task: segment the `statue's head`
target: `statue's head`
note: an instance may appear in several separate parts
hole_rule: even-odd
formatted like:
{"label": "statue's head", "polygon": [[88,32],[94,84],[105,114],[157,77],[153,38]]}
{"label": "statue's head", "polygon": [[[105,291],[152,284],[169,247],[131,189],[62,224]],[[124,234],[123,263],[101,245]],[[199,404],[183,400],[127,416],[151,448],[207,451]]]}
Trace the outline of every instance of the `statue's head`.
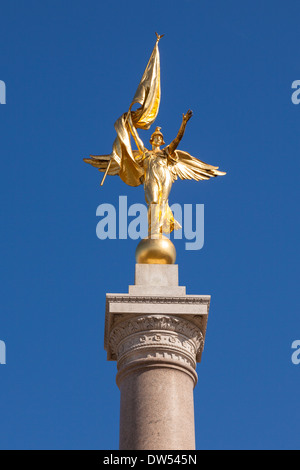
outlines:
{"label": "statue's head", "polygon": [[160,147],[161,145],[165,145],[165,144],[162,132],[160,127],[157,127],[155,131],[152,135],[150,140],[150,144],[154,146]]}

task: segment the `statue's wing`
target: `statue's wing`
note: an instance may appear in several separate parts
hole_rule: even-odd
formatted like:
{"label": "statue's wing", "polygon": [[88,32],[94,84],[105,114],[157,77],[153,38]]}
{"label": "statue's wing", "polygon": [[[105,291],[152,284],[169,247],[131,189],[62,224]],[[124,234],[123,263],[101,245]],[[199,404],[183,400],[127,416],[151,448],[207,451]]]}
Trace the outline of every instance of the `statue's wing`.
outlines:
{"label": "statue's wing", "polygon": [[[108,171],[108,175],[114,176],[115,175],[119,175],[120,170],[121,166],[121,160],[115,153],[114,155],[110,154],[111,155],[102,155],[98,156],[96,155],[92,155],[88,158],[84,158],[83,160],[94,167],[98,168],[100,172],[106,172],[108,165],[111,160],[110,166]],[[133,150],[132,152],[135,160],[139,165],[142,160],[142,157],[139,151]]]}
{"label": "statue's wing", "polygon": [[111,155],[104,155],[98,156],[94,155],[90,155],[90,158],[84,158],[84,162],[88,163],[94,167],[98,168],[100,172],[105,172],[108,166],[110,161],[112,161],[111,162],[108,173],[110,175],[118,175],[120,170],[120,166],[116,160],[112,158],[111,159]]}
{"label": "statue's wing", "polygon": [[174,181],[178,177],[181,179],[193,179],[197,181],[203,180],[207,180],[213,177],[221,176],[227,174],[218,170],[218,167],[213,166],[199,160],[184,151],[177,150],[173,153],[175,154],[175,158],[170,158],[174,160],[174,164],[170,166],[171,171]]}

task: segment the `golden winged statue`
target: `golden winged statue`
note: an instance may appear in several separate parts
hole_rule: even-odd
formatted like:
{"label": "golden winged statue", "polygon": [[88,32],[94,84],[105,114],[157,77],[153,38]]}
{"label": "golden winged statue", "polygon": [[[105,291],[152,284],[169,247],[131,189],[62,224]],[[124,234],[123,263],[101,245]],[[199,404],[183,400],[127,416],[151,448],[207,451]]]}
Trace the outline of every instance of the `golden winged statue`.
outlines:
{"label": "golden winged statue", "polygon": [[[83,160],[105,173],[101,184],[102,186],[107,175],[118,175],[127,185],[134,186],[144,185],[145,197],[148,207],[149,239],[161,238],[163,233],[169,233],[175,229],[181,228],[179,223],[175,220],[168,203],[169,194],[173,183],[178,177],[182,179],[207,180],[213,177],[227,174],[219,171],[217,167],[205,163],[185,152],[177,149],[180,142],[185,132],[186,126],[193,114],[191,110],[183,115],[182,123],[177,136],[170,144],[162,148],[165,144],[161,128],[157,127],[150,140],[151,150],[147,149],[138,134],[137,129],[143,129],[148,130],[155,121],[158,115],[161,97],[160,74],[160,57],[158,45],[162,37],[156,33],[157,39],[153,51],[128,112],[124,113],[115,123],[116,136],[111,155],[93,155]],[[138,150],[133,150],[131,143],[132,137]],[[132,107],[137,104],[141,106],[133,112]]]}

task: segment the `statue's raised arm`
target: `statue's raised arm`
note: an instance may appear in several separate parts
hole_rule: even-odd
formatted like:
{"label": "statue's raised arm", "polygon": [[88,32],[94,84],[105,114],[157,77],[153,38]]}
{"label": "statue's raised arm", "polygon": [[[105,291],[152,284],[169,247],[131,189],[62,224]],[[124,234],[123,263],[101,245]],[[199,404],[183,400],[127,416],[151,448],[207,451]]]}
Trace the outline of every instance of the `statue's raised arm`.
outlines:
{"label": "statue's raised arm", "polygon": [[183,114],[183,116],[182,123],[177,136],[171,143],[167,148],[169,152],[170,155],[173,155],[174,152],[177,148],[184,135],[186,128],[187,123],[191,118],[193,116],[193,112],[191,110],[187,110],[189,111],[185,114]]}

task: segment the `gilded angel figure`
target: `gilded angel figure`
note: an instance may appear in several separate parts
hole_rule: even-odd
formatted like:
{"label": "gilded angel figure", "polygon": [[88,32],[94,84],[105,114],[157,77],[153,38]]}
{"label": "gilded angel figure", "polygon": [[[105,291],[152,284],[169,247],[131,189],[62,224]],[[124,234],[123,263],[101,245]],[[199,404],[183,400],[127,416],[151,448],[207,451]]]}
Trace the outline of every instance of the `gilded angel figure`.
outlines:
{"label": "gilded angel figure", "polygon": [[[191,118],[193,114],[191,110],[183,115],[182,123],[177,136],[170,144],[163,148],[165,144],[161,128],[157,127],[150,140],[152,149],[148,150],[144,145],[138,134],[137,129],[149,129],[156,119],[159,109],[161,93],[160,82],[160,61],[158,43],[162,36],[157,35],[157,41],[143,76],[128,112],[123,114],[115,123],[117,137],[113,145],[113,149],[111,155],[92,156],[83,160],[105,173],[102,185],[107,175],[118,175],[127,185],[134,186],[144,185],[145,197],[148,207],[149,238],[162,237],[162,233],[168,233],[180,227],[179,223],[174,219],[173,214],[169,207],[168,200],[172,184],[178,177],[182,179],[207,180],[213,177],[227,174],[219,171],[217,167],[205,163],[192,156],[188,153],[177,149],[185,131],[187,123]],[[138,150],[133,150],[131,144],[131,136],[134,140]],[[140,108],[134,111],[132,109],[135,104],[141,104]],[[146,262],[161,262],[156,260],[149,261],[149,255]]]}

